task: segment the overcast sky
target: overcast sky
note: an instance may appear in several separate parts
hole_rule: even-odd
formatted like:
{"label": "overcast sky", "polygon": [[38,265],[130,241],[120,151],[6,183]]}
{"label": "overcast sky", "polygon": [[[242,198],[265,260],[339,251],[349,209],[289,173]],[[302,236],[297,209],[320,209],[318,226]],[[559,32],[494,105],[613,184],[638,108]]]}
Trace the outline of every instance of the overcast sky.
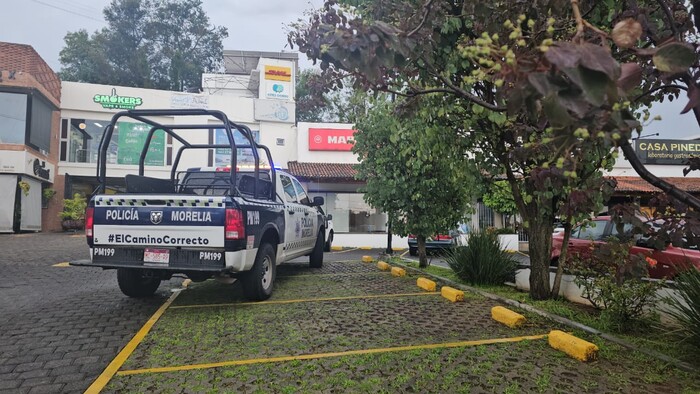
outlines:
{"label": "overcast sky", "polygon": [[[56,72],[60,70],[59,53],[63,46],[66,33],[84,29],[91,33],[106,26],[102,12],[111,0],[0,0],[0,41],[28,44],[32,46]],[[203,0],[203,7],[209,17],[212,24],[227,27],[229,35],[224,41],[224,49],[229,50],[289,51],[284,26],[304,16],[304,11],[313,8],[318,8],[323,4],[323,0]],[[310,62],[305,61],[305,56],[300,66],[311,67]]]}
{"label": "overcast sky", "polygon": [[[32,46],[56,72],[60,70],[59,53],[63,46],[66,33],[84,29],[91,33],[106,26],[102,13],[103,8],[109,4],[111,0],[0,0],[0,41],[27,44]],[[229,37],[224,41],[224,49],[231,50],[288,51],[284,26],[300,18],[304,18],[304,10],[321,7],[323,0],[204,0],[203,4],[212,24],[228,28]],[[691,112],[684,115],[679,114],[687,100],[684,95],[672,103],[656,104],[652,111],[653,115],[662,115],[662,121],[656,121],[645,127],[643,136],[655,133],[661,134],[650,138],[686,138],[692,136],[700,137],[700,128]],[[311,67],[311,63],[304,56],[300,56],[300,64],[302,68]]]}

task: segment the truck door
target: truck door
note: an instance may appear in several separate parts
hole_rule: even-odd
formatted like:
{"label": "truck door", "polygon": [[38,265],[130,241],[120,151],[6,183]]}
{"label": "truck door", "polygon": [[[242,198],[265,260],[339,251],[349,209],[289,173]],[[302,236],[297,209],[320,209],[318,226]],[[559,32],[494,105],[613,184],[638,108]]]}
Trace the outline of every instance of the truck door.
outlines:
{"label": "truck door", "polygon": [[302,250],[301,245],[302,238],[301,229],[301,219],[304,215],[303,208],[298,202],[296,192],[294,186],[290,177],[284,174],[279,174],[285,201],[285,251],[288,258],[292,258]]}
{"label": "truck door", "polygon": [[297,179],[293,178],[292,179],[296,191],[298,200],[303,209],[303,217],[301,218],[302,224],[302,241],[305,249],[311,250],[314,248],[316,241],[318,225],[318,212],[315,208],[310,206],[310,200],[306,192]]}

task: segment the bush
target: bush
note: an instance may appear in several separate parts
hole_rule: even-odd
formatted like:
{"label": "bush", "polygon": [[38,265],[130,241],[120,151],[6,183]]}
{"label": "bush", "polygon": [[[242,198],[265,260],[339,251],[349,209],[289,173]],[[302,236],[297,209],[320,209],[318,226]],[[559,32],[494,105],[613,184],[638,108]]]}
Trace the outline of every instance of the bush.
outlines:
{"label": "bush", "polygon": [[675,278],[677,291],[680,297],[679,299],[669,297],[666,301],[672,308],[668,313],[679,323],[680,327],[679,333],[689,342],[700,348],[700,271],[692,269],[683,273]]}
{"label": "bush", "polygon": [[72,199],[64,199],[64,206],[63,210],[58,214],[62,220],[84,220],[87,203],[86,198],[76,192]]}
{"label": "bush", "polygon": [[510,227],[504,227],[502,228],[490,228],[486,231],[492,232],[497,235],[499,235],[518,234],[514,228]]}
{"label": "bush", "polygon": [[494,232],[484,231],[480,232],[474,232],[469,235],[466,246],[459,246],[448,252],[446,259],[449,265],[459,278],[472,285],[501,285],[505,282],[513,280],[516,268],[516,262],[510,254],[500,248],[500,244],[497,236]]}
{"label": "bush", "polygon": [[631,244],[621,242],[614,238],[610,238],[607,243],[600,246],[591,245],[590,256],[572,256],[571,267],[572,272],[575,276],[574,282],[583,290],[583,297],[591,302],[595,308],[602,309],[601,318],[608,321],[612,327],[621,331],[629,329],[647,315],[649,307],[656,303],[657,291],[663,286],[663,282],[642,281],[642,278],[648,278],[648,268],[650,264],[657,264],[654,260],[642,255],[629,255]]}

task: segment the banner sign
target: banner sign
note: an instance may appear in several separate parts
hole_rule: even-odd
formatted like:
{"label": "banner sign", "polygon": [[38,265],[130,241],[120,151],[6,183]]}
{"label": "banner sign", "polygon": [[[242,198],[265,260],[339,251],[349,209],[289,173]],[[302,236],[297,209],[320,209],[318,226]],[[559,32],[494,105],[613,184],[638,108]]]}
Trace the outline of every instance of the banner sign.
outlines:
{"label": "banner sign", "polygon": [[[231,164],[231,152],[229,148],[216,148],[214,164],[217,167],[223,167]],[[239,167],[243,163],[254,165],[254,157],[251,148],[239,148],[236,153]],[[228,145],[229,142],[224,129],[216,129],[214,138],[215,144],[220,145],[218,144]],[[236,145],[250,145],[250,141],[246,138],[237,130],[233,130],[234,141]],[[251,130],[256,143],[259,143],[260,139],[258,130]],[[263,165],[263,156],[260,159],[260,164]],[[267,161],[265,157],[265,162]]]}
{"label": "banner sign", "polygon": [[697,156],[700,156],[700,141],[692,140],[678,140],[656,139],[642,139],[635,142],[637,155],[643,163],[648,164],[675,165],[686,165],[689,158]]}
{"label": "banner sign", "polygon": [[142,105],[143,101],[141,97],[122,96],[118,95],[115,88],[113,88],[111,94],[111,95],[96,94],[93,98],[93,102],[101,105],[105,109],[125,109],[130,110]]}
{"label": "banner sign", "polygon": [[315,128],[309,128],[309,151],[351,151],[354,143],[354,134],[357,130],[349,129],[337,129]]}
{"label": "banner sign", "polygon": [[[141,153],[147,138],[150,126],[140,123],[136,123],[118,122],[118,133],[117,164],[127,164],[138,165]],[[165,132],[161,130],[157,130],[153,135],[145,160],[145,165],[154,166],[164,166],[165,138]]]}
{"label": "banner sign", "polygon": [[295,110],[295,106],[294,102],[287,102],[279,100],[266,100],[256,99],[254,102],[254,120],[289,123],[294,123]]}
{"label": "banner sign", "polygon": [[170,108],[175,109],[209,109],[209,96],[205,95],[198,95],[183,93],[179,93],[173,92],[171,95]]}
{"label": "banner sign", "polygon": [[274,66],[266,65],[264,66],[265,74],[265,80],[273,80],[287,82],[291,82],[291,67]]}
{"label": "banner sign", "polygon": [[265,93],[263,98],[269,99],[292,100],[292,67],[264,65],[264,79]]}

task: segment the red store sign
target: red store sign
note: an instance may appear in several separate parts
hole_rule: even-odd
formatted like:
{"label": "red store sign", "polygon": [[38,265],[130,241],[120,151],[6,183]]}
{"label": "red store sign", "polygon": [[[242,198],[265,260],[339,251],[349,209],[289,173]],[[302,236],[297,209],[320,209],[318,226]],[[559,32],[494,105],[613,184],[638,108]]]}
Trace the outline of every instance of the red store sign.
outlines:
{"label": "red store sign", "polygon": [[314,128],[309,128],[309,151],[351,151],[354,141],[354,134],[357,130],[349,129],[336,129]]}

